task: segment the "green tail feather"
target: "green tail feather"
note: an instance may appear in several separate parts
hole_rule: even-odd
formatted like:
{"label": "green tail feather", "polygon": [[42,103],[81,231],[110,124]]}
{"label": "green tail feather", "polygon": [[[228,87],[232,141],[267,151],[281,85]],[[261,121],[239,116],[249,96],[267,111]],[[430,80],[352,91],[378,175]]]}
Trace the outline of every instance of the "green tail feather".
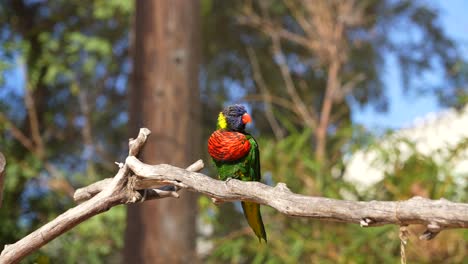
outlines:
{"label": "green tail feather", "polygon": [[260,205],[255,203],[249,202],[241,202],[245,217],[246,217],[247,221],[254,232],[259,239],[260,243],[262,238],[263,239],[267,242],[267,238],[260,212]]}

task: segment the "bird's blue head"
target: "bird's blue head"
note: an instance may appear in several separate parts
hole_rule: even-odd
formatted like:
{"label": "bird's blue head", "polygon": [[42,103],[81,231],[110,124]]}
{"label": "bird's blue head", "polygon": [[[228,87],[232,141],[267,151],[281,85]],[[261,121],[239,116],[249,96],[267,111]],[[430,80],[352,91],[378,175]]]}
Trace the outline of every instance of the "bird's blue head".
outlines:
{"label": "bird's blue head", "polygon": [[232,131],[240,132],[244,132],[247,123],[251,122],[251,118],[243,105],[235,104],[237,105],[231,105],[224,108],[220,115],[218,119],[218,124],[219,128],[226,129]]}

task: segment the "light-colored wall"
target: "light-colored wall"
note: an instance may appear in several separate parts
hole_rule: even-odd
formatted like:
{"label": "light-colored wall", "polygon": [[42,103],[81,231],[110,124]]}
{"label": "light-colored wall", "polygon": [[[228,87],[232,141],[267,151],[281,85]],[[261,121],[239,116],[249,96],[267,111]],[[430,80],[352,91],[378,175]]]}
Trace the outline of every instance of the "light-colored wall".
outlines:
{"label": "light-colored wall", "polygon": [[[442,112],[429,114],[423,118],[415,120],[411,126],[397,131],[391,135],[382,139],[377,145],[365,150],[358,151],[352,155],[347,164],[347,168],[345,172],[344,179],[350,182],[355,183],[359,190],[363,190],[383,179],[385,171],[391,172],[392,167],[391,163],[398,160],[403,161],[411,155],[412,151],[411,147],[402,141],[403,138],[413,143],[415,148],[419,153],[433,157],[435,161],[453,167],[452,172],[456,177],[460,184],[466,184],[468,175],[468,149],[462,152],[456,157],[452,159],[448,158],[449,149],[455,147],[464,140],[468,140],[468,105],[460,111],[451,109]],[[387,150],[396,149],[401,152],[399,156],[395,154],[390,155],[391,162],[384,162],[378,149]]]}

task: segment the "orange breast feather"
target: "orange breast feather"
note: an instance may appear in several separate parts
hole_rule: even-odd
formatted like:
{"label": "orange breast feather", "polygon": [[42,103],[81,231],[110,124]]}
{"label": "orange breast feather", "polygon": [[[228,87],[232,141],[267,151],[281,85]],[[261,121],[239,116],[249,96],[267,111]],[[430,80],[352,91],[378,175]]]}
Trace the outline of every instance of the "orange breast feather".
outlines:
{"label": "orange breast feather", "polygon": [[218,130],[213,132],[208,141],[208,151],[212,158],[219,161],[234,161],[242,158],[247,155],[250,149],[250,143],[244,134],[238,132],[234,132]]}

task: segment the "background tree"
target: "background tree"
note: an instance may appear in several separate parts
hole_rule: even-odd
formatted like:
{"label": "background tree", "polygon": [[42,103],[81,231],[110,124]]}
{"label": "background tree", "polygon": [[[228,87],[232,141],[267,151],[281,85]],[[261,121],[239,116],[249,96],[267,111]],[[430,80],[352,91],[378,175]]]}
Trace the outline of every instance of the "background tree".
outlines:
{"label": "background tree", "polygon": [[[0,5],[0,23],[1,61],[2,69],[0,95],[0,149],[7,156],[8,164],[4,205],[0,211],[0,245],[9,244],[35,229],[65,209],[73,205],[71,195],[75,187],[98,180],[115,169],[111,162],[119,159],[118,153],[127,146],[119,140],[126,135],[127,115],[121,111],[126,108],[126,76],[129,70],[128,55],[128,26],[133,6],[127,1],[56,1],[52,3],[41,1],[16,1],[3,1]],[[30,257],[31,261],[38,258],[48,258],[55,262],[95,262],[101,259],[111,260],[119,257],[119,252],[114,249],[123,245],[124,208],[117,208],[84,224],[53,242],[36,254]],[[89,240],[93,235],[98,235],[100,240]],[[113,226],[112,230],[103,227]]]}
{"label": "background tree", "polygon": [[[197,86],[198,78],[199,7],[197,1],[188,1],[157,0],[151,1],[141,0],[136,2],[134,30],[135,34],[133,48],[133,67],[130,112],[131,135],[137,134],[140,127],[147,127],[154,133],[142,153],[143,160],[151,164],[166,163],[184,167],[189,165],[200,156],[200,139],[198,131],[199,121],[199,91]],[[134,206],[129,206],[128,211],[125,250],[125,261],[143,263],[186,263],[196,260],[195,246],[196,236],[196,194],[184,191],[180,199],[157,200]]]}

